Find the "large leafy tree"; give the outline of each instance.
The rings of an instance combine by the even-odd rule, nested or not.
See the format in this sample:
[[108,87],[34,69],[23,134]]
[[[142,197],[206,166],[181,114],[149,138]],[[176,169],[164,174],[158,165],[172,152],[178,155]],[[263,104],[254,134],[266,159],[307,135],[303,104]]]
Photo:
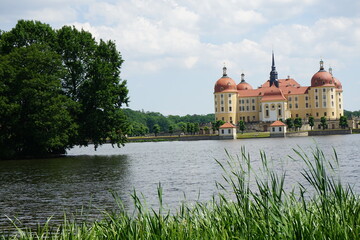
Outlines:
[[315,124],[314,119],[314,117],[312,116],[310,116],[308,121],[310,128],[311,126],[311,130],[312,130]]
[[286,124],[289,129],[293,128],[294,127],[294,123],[292,118],[287,118],[286,120]]
[[126,86],[126,81],[119,81],[120,68],[123,61],[113,42],[105,42],[101,40],[97,47],[91,62],[89,65],[88,76],[79,88],[79,103],[81,104],[82,110],[79,115],[80,128],[79,132],[80,144],[86,145],[87,139],[91,139],[95,146],[105,143],[109,139],[111,143],[122,143],[126,141],[125,133],[128,126],[125,115],[121,110],[122,105],[128,103],[128,90]]
[[238,123],[239,131],[240,129],[241,133],[243,133],[245,129],[245,125],[244,121],[240,120]]
[[64,153],[64,150],[72,145],[71,139],[77,133],[77,126],[68,110],[72,108],[73,102],[61,93],[61,87],[59,79],[63,74],[63,71],[60,57],[43,45],[34,44],[25,48],[16,48],[6,55],[0,56],[0,63],[1,92],[0,115],[0,144],[1,158],[7,158],[14,157],[18,155],[25,156],[45,155],[53,153]]
[[300,117],[296,117],[298,118],[295,118],[294,122],[294,126],[296,130],[299,130],[302,126],[302,119]]
[[[1,95],[0,102],[2,109],[0,128],[0,148],[7,148],[7,154],[0,153],[1,157],[9,157],[17,155],[32,155],[32,151],[41,155],[48,153],[61,152],[74,145],[86,145],[90,142],[94,143],[95,147],[108,141],[119,145],[125,143],[128,126],[126,117],[123,113],[121,107],[128,102],[128,92],[125,81],[120,79],[120,68],[123,61],[113,41],[97,41],[86,31],[79,31],[73,27],[65,27],[56,31],[46,24],[35,21],[27,21],[21,20],[11,31],[0,33],[0,49],[1,65],[0,69],[1,81],[0,87]],[[24,147],[9,147],[5,146],[10,137],[16,144]],[[20,137],[20,131],[27,136]]]
[[346,129],[344,128],[348,127],[347,117],[345,116],[341,116],[339,120],[339,124],[341,128]]
[[327,121],[326,117],[321,117],[320,121],[321,123],[321,125],[324,131],[327,127]]

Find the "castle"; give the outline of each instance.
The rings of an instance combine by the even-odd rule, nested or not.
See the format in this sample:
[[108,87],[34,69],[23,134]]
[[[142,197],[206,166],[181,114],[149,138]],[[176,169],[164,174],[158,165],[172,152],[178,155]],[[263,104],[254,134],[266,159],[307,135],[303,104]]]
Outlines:
[[320,62],[320,69],[311,77],[311,86],[302,86],[296,81],[289,77],[285,79],[278,79],[278,74],[275,66],[274,53],[272,53],[272,63],[270,77],[266,82],[256,89],[245,81],[245,75],[241,73],[241,81],[238,85],[233,79],[228,76],[226,67],[223,68],[223,76],[216,81],[214,89],[214,96],[215,116],[216,120],[221,120],[231,123],[236,124],[240,121],[257,123],[262,122],[273,122],[280,119],[295,118],[299,117],[306,121],[311,115],[316,120],[325,117],[329,120],[335,120],[340,118],[343,114],[342,94],[343,90],[340,81],[333,76],[331,67],[328,72],[324,70],[324,64],[322,60]]

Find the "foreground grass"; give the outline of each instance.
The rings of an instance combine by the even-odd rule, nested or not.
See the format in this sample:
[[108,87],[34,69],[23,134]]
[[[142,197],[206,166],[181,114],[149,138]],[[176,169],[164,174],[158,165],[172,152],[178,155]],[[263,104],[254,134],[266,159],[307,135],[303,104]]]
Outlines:
[[[261,156],[264,175],[257,176],[251,166],[250,156],[242,149],[241,155],[236,157],[228,156],[228,161],[224,163],[218,162],[224,172],[224,182],[216,184],[224,192],[215,197],[208,203],[197,203],[191,206],[182,204],[175,213],[171,213],[162,207],[162,189],[160,184],[158,189],[159,209],[155,210],[146,208],[135,191],[132,196],[136,210],[131,214],[127,213],[124,209],[119,198],[115,195],[119,208],[118,213],[107,213],[103,219],[94,223],[77,223],[65,220],[62,226],[52,229],[47,223],[36,230],[19,230],[14,236],[3,236],[2,239],[318,239],[360,239],[360,204],[359,197],[350,187],[342,185],[341,181],[336,177],[337,165],[337,156],[335,151],[332,160],[326,159],[322,151],[315,148],[310,156],[303,152],[295,151],[298,157],[304,161],[306,168],[302,170],[302,175],[310,186],[307,190],[300,183],[294,191],[284,192],[285,173],[277,173],[268,167],[266,156],[262,151]],[[255,187],[251,187],[251,179],[255,179]],[[230,201],[229,193],[233,196]],[[315,193],[310,196],[309,192]]]

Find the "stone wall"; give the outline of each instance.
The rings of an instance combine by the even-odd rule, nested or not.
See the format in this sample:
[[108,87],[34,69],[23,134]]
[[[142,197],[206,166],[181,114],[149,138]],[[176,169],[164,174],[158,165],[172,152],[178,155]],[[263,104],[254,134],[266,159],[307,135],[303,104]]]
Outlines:
[[309,136],[314,136],[331,135],[335,135],[350,134],[352,133],[352,129],[336,129],[332,130],[323,130],[309,131]]
[[305,136],[309,136],[308,131],[303,131],[305,132],[288,132],[286,133],[286,137],[296,137]]

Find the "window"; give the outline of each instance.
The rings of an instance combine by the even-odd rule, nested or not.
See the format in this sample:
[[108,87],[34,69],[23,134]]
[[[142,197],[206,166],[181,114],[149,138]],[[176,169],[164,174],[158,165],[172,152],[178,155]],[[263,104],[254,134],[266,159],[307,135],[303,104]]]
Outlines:
[[326,99],[326,95],[323,95],[323,99]]
[[241,111],[241,107],[239,107],[239,111]]
[[221,98],[223,98],[223,94],[221,94]]
[[318,102],[316,102],[316,107],[318,107]]
[[249,106],[246,106],[246,110],[249,111]]
[[255,116],[253,116],[253,121],[255,121]]
[[334,106],[334,102],[332,100],[331,104],[333,108]]
[[339,98],[339,102],[341,102],[341,98]]
[[305,98],[306,102],[308,100],[308,96],[306,96]]
[[242,104],[244,104],[244,100],[242,98],[241,102],[242,100]]
[[298,108],[298,103],[296,103],[295,106],[295,108]]
[[323,104],[323,107],[326,107],[326,102],[324,100]]
[[282,130],[282,127],[279,127],[279,132],[283,131]]
[[310,107],[309,106],[307,102],[305,105],[306,105],[306,108]]
[[317,118],[319,115],[318,111],[316,114]]
[[231,129],[228,129],[228,134],[231,134]]
[[324,112],[324,116],[327,116],[327,112]]
[[291,101],[293,99],[290,97],[289,96],[288,101]]
[[232,124],[232,117],[230,117],[230,121]]
[[334,116],[334,112],[332,112],[332,116]]
[[222,119],[223,122],[225,120],[223,116]]
[[217,101],[215,101],[215,105],[217,105]]
[[224,134],[224,129],[223,130],[222,128],[221,133]]
[[316,88],[315,90],[316,94],[318,91]]
[[231,112],[232,111],[232,107],[229,107],[229,111]]
[[221,111],[224,112],[224,107],[221,107]]
[[323,92],[326,92],[326,89],[324,87]]
[[231,98],[231,94],[227,95],[230,97],[228,98]]
[[272,131],[275,132],[275,127],[272,127]]
[[315,96],[315,99],[318,100],[318,96]]
[[298,113],[297,115],[296,113],[296,117],[299,117]]
[[341,104],[339,104],[339,108],[341,109]]
[[331,88],[331,92],[333,92],[333,88]]
[[247,98],[246,103],[249,103],[249,99],[248,100]]
[[241,104],[241,100],[239,100],[239,104]]
[[278,115],[281,116],[282,114],[282,113],[281,109],[278,109]]
[[271,106],[271,110],[275,110],[275,105],[273,103]]
[[269,117],[269,110],[267,108],[266,113],[266,117]]
[[255,99],[252,99],[252,103],[255,103]]
[[290,102],[289,106],[290,110],[292,108],[292,104]]
[[295,101],[298,101],[298,99],[299,98],[295,97]]
[[233,103],[231,102],[233,101],[229,100],[229,104]]
[[215,112],[217,112],[217,108],[215,108]]
[[335,96],[331,95],[331,99],[335,98],[333,97]]
[[255,106],[252,106],[252,110],[255,111]]

